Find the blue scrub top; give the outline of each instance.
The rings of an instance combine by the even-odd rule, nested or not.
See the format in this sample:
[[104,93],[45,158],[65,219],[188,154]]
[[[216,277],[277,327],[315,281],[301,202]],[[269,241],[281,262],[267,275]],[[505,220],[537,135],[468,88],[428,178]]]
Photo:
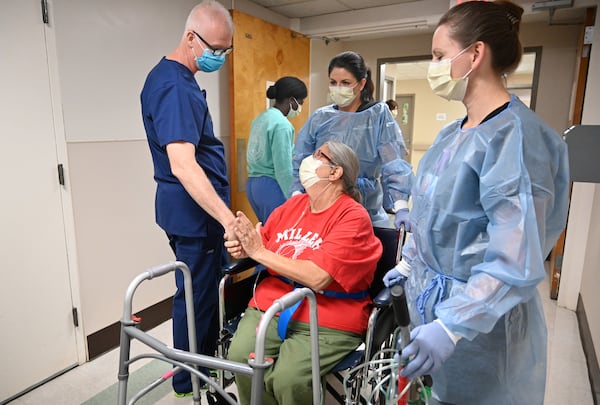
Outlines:
[[200,89],[191,71],[180,63],[163,57],[148,75],[141,94],[142,115],[154,166],[154,178],[157,184],[155,206],[157,224],[168,233],[182,236],[197,237],[207,236],[207,226],[217,222],[194,201],[171,171],[166,147],[169,143],[180,141],[192,143],[196,148],[196,160],[203,169],[218,194],[228,206],[230,202],[230,195],[223,143],[214,136],[213,124],[208,109],[205,91]]

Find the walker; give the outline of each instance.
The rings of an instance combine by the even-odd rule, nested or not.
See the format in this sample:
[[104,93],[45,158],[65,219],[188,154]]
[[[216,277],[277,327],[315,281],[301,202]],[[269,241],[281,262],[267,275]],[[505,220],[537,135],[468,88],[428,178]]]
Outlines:
[[[219,403],[236,405],[235,399],[226,393],[220,385],[199,371],[197,367],[203,367],[248,375],[252,377],[251,405],[261,405],[264,379],[264,371],[272,364],[272,360],[264,357],[264,349],[267,325],[277,313],[286,309],[305,298],[309,300],[310,316],[310,329],[312,353],[312,367],[313,404],[321,404],[321,390],[317,320],[317,307],[315,295],[309,288],[296,289],[276,300],[265,313],[257,331],[255,350],[255,357],[245,364],[214,357],[198,354],[195,337],[195,324],[191,272],[184,262],[175,261],[149,269],[135,278],[129,285],[125,297],[123,316],[121,323],[117,405],[133,404],[156,387],[168,380],[172,375],[181,370],[185,370],[191,373],[193,390],[193,404],[200,405],[200,379],[217,393]],[[144,281],[165,275],[178,269],[183,271],[188,333],[190,348],[189,352],[171,348],[138,328],[140,320],[132,314],[132,300],[137,287]],[[130,364],[143,359],[157,359],[172,364],[174,368],[135,394],[127,401],[127,388]],[[131,339],[136,339],[155,351],[130,358]]]

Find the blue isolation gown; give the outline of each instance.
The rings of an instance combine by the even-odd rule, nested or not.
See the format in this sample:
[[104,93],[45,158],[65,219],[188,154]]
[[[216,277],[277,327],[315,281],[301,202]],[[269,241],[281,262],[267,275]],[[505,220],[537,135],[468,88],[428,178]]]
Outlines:
[[331,105],[317,109],[299,131],[295,145],[293,159],[293,171],[294,179],[291,192],[303,190],[298,178],[298,172],[301,161],[329,140],[342,142],[352,148],[359,158],[360,168],[358,183],[362,198],[362,203],[368,211],[374,226],[390,227],[390,219],[384,210],[391,210],[396,200],[408,200],[413,178],[412,167],[404,160],[406,149],[400,129],[385,103],[379,102],[362,111],[354,112],[346,112],[338,110]]
[[434,399],[453,404],[542,404],[544,399],[547,334],[541,301],[536,287],[545,277],[544,261],[565,225],[567,216],[569,179],[567,147],[562,138],[513,95],[507,109],[474,128],[462,130],[460,121],[453,122],[442,129],[434,143],[421,160],[412,191],[413,207],[410,217],[413,236],[403,249],[403,257],[413,267],[406,288],[412,322],[417,325],[439,319],[453,332],[463,337],[457,344],[455,352],[433,376]]

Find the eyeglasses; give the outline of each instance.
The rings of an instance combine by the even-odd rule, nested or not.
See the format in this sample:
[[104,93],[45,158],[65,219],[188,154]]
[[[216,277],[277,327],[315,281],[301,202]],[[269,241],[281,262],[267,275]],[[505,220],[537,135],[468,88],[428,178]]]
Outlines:
[[316,159],[321,159],[322,157],[324,158],[329,162],[329,166],[333,167],[338,166],[340,166],[336,163],[326,154],[320,149],[319,149],[313,153],[313,157]]
[[211,45],[199,35],[196,31],[192,31],[210,50],[214,56],[225,56],[229,54],[233,51],[233,46],[223,49],[216,48]]

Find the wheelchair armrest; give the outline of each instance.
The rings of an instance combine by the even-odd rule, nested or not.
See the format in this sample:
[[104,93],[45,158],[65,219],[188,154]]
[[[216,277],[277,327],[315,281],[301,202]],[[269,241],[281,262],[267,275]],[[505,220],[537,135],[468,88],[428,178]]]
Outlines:
[[373,300],[374,306],[377,308],[381,308],[386,307],[391,305],[391,289],[385,286]]
[[258,263],[253,259],[249,258],[245,258],[238,261],[233,262],[229,263],[222,268],[221,271],[223,275],[232,275],[237,274],[256,266]]

